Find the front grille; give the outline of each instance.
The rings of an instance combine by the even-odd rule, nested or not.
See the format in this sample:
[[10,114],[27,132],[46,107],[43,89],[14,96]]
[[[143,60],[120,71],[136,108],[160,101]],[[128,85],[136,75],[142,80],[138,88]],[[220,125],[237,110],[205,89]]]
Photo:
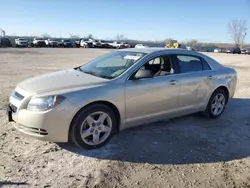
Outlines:
[[33,127],[28,127],[21,125],[19,125],[19,129],[24,131],[28,133],[34,133],[40,135],[48,135],[48,132],[44,129],[37,128]]
[[14,94],[18,99],[22,100],[24,97],[24,96],[19,93],[15,91]]

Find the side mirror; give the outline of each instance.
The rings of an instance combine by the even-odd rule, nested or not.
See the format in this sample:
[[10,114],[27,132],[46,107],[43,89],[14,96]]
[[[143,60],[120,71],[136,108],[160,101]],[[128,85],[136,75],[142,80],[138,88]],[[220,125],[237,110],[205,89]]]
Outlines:
[[138,70],[134,77],[134,79],[151,78],[153,77],[153,73],[149,70],[143,69],[139,69],[141,70]]

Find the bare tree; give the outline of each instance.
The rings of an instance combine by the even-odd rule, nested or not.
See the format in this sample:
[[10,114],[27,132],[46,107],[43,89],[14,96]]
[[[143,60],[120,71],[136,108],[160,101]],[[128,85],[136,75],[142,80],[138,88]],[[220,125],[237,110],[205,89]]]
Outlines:
[[92,39],[94,38],[92,34],[90,34],[85,38]]
[[47,33],[45,33],[41,35],[43,38],[51,38],[51,36]]
[[246,33],[246,20],[242,20],[234,19],[236,20],[231,20],[229,24],[228,25],[228,29],[229,33],[231,36],[236,46],[242,45],[244,41]]
[[126,40],[126,37],[122,34],[117,34],[115,38],[118,42],[119,41]]
[[72,33],[69,33],[69,35],[72,39],[76,38],[80,38],[80,36]]
[[174,40],[171,38],[167,38],[163,41],[166,43],[168,43],[172,41]]
[[199,42],[197,40],[193,39],[190,40],[186,42],[186,45],[189,46],[194,47],[194,45],[195,45]]

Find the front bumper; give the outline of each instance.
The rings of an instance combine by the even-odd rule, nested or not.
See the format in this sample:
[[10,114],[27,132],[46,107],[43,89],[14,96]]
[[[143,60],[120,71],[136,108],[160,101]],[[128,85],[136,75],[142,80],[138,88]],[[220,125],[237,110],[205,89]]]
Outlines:
[[14,112],[14,111],[9,104],[7,108],[7,113],[9,122],[12,122],[14,127],[21,132],[25,134],[38,139],[43,140],[54,142],[68,142],[68,134],[70,125],[76,111],[76,107],[72,105],[65,99],[62,103],[53,109],[43,112],[30,111],[25,109],[21,109]]
[[27,43],[20,43],[16,45],[20,46],[27,46],[29,44]]

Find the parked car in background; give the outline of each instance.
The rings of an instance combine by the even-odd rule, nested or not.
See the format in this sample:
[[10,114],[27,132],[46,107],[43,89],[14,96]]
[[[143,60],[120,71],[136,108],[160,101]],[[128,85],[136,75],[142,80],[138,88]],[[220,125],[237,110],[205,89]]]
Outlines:
[[233,47],[235,48],[228,49],[227,51],[228,55],[229,53],[236,54],[241,54],[241,49],[238,47]]
[[51,38],[46,40],[45,39],[46,46],[49,47],[58,47],[58,41],[55,39]]
[[89,39],[85,38],[81,38],[83,39],[80,39],[80,47],[85,48],[92,48],[93,46],[93,41]]
[[129,44],[124,42],[114,41],[112,44],[113,48],[121,49],[128,48],[131,46]]
[[125,42],[121,42],[120,47],[119,45],[119,49],[130,48],[130,45],[129,44]]
[[101,44],[101,48],[114,48],[113,43],[113,41],[110,41],[100,40]]
[[102,45],[100,41],[101,40],[93,40],[93,42],[92,43],[94,48],[100,48]]
[[120,49],[120,48],[122,44],[122,43],[118,41],[114,41],[112,44],[113,48]]
[[250,55],[250,49],[241,49],[241,54]]
[[149,46],[142,44],[137,44],[136,43],[135,48],[148,48]]
[[43,38],[34,38],[32,44],[33,47],[46,47],[45,39]]
[[133,48],[113,51],[93,60],[89,63],[73,68],[28,79],[18,84],[10,96],[7,112],[8,118],[19,131],[35,138],[56,142],[68,142],[70,138],[76,145],[88,149],[93,149],[102,146],[109,141],[114,133],[138,125],[148,124],[157,121],[199,112],[202,112],[212,119],[219,117],[223,112],[229,100],[234,96],[237,80],[237,75],[234,69],[222,65],[207,55],[191,51],[180,49],[150,48],[137,49]]
[[16,40],[15,38],[15,43],[16,47],[28,47],[29,45],[28,39],[22,38],[17,38]]
[[217,53],[221,53],[223,51],[219,48],[217,48],[213,50],[215,51],[213,52]]
[[235,54],[241,54],[241,49],[239,47],[235,47],[234,49],[233,47],[232,53]]
[[76,48],[80,48],[80,40],[76,40],[74,41],[75,45]]
[[250,49],[246,49],[244,54],[246,55],[250,55]]
[[114,49],[118,48],[119,44],[115,41],[105,41],[109,44],[109,48],[113,48]]
[[88,46],[88,43],[86,39],[81,39],[80,42],[80,47],[85,48],[89,47]]
[[12,47],[12,45],[10,39],[6,37],[0,37],[0,47]]
[[61,40],[60,46],[66,48],[72,48],[73,46],[72,42],[68,39],[65,39]]
[[232,53],[233,50],[231,49],[227,49],[226,52],[227,54]]
[[222,53],[227,53],[227,49],[225,48],[223,48],[222,51]]

